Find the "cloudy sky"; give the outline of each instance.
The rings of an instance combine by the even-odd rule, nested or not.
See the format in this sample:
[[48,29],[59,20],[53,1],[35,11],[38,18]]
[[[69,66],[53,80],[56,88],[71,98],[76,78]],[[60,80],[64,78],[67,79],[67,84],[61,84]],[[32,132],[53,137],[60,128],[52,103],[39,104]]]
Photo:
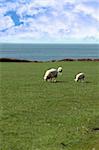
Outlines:
[[0,42],[22,42],[39,43],[47,43],[49,42],[54,43],[52,42],[59,43],[75,43],[83,42],[98,43],[99,41],[99,0],[0,0]]

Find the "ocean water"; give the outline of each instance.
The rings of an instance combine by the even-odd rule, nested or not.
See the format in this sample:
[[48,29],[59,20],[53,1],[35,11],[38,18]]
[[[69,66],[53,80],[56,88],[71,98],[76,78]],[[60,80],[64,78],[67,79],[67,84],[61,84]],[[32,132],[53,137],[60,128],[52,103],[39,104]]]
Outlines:
[[99,44],[0,44],[0,58],[12,58],[21,59],[42,61],[54,60],[58,60],[68,58],[78,59],[79,58],[87,58],[98,59],[99,57]]

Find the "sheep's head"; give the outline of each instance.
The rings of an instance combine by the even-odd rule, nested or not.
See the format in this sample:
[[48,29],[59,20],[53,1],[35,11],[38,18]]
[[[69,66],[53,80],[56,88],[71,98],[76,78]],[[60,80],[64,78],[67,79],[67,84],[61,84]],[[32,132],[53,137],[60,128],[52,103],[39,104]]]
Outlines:
[[58,72],[61,73],[62,73],[62,67],[58,67]]
[[75,78],[74,81],[77,82],[78,82],[78,79]]

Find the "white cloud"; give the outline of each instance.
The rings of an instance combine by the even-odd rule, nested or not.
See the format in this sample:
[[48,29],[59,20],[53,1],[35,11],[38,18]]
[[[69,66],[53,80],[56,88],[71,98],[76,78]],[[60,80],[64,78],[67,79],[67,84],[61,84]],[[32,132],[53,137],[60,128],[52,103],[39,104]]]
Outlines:
[[87,14],[91,16],[98,21],[99,21],[99,15],[96,14],[99,14],[99,7],[98,9],[91,7],[93,6],[88,6],[84,4],[78,4],[75,9],[76,12],[81,12]]
[[11,18],[12,17],[6,16],[4,17],[0,17],[0,30],[8,29],[9,28],[13,26],[14,24]]
[[[41,40],[45,38],[45,40],[48,39],[52,39],[64,40],[69,38],[73,38],[82,39],[86,37],[91,37],[91,36],[97,39],[99,36],[99,7],[95,8],[94,6],[93,8],[93,2],[92,0],[80,0],[82,1],[76,0],[31,0],[26,3],[25,2],[20,0],[19,2],[17,1],[13,3],[10,2],[2,3],[2,9],[0,6],[0,21],[1,19],[0,26],[0,30],[2,30],[6,28],[8,28],[8,30],[1,34],[3,35],[7,35],[11,40],[11,36],[15,38],[16,39],[31,39],[35,41],[35,39]],[[20,17],[20,23],[21,21],[24,23],[18,26],[14,26],[13,20],[8,16],[4,16],[5,13],[10,10],[14,10]],[[94,2],[97,4],[96,0]]]

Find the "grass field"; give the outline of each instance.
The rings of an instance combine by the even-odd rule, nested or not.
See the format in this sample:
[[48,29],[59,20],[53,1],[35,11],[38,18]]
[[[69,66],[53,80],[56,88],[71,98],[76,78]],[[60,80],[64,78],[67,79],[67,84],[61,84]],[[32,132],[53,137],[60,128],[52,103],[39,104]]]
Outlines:
[[[0,100],[0,150],[99,150],[99,62],[75,62],[55,62],[33,63],[0,63]],[[58,82],[54,83],[44,82],[43,79],[44,72],[47,68],[62,66],[63,68],[63,75],[57,78]],[[86,73],[86,79],[84,83],[74,83],[74,77],[76,73],[81,71]]]

